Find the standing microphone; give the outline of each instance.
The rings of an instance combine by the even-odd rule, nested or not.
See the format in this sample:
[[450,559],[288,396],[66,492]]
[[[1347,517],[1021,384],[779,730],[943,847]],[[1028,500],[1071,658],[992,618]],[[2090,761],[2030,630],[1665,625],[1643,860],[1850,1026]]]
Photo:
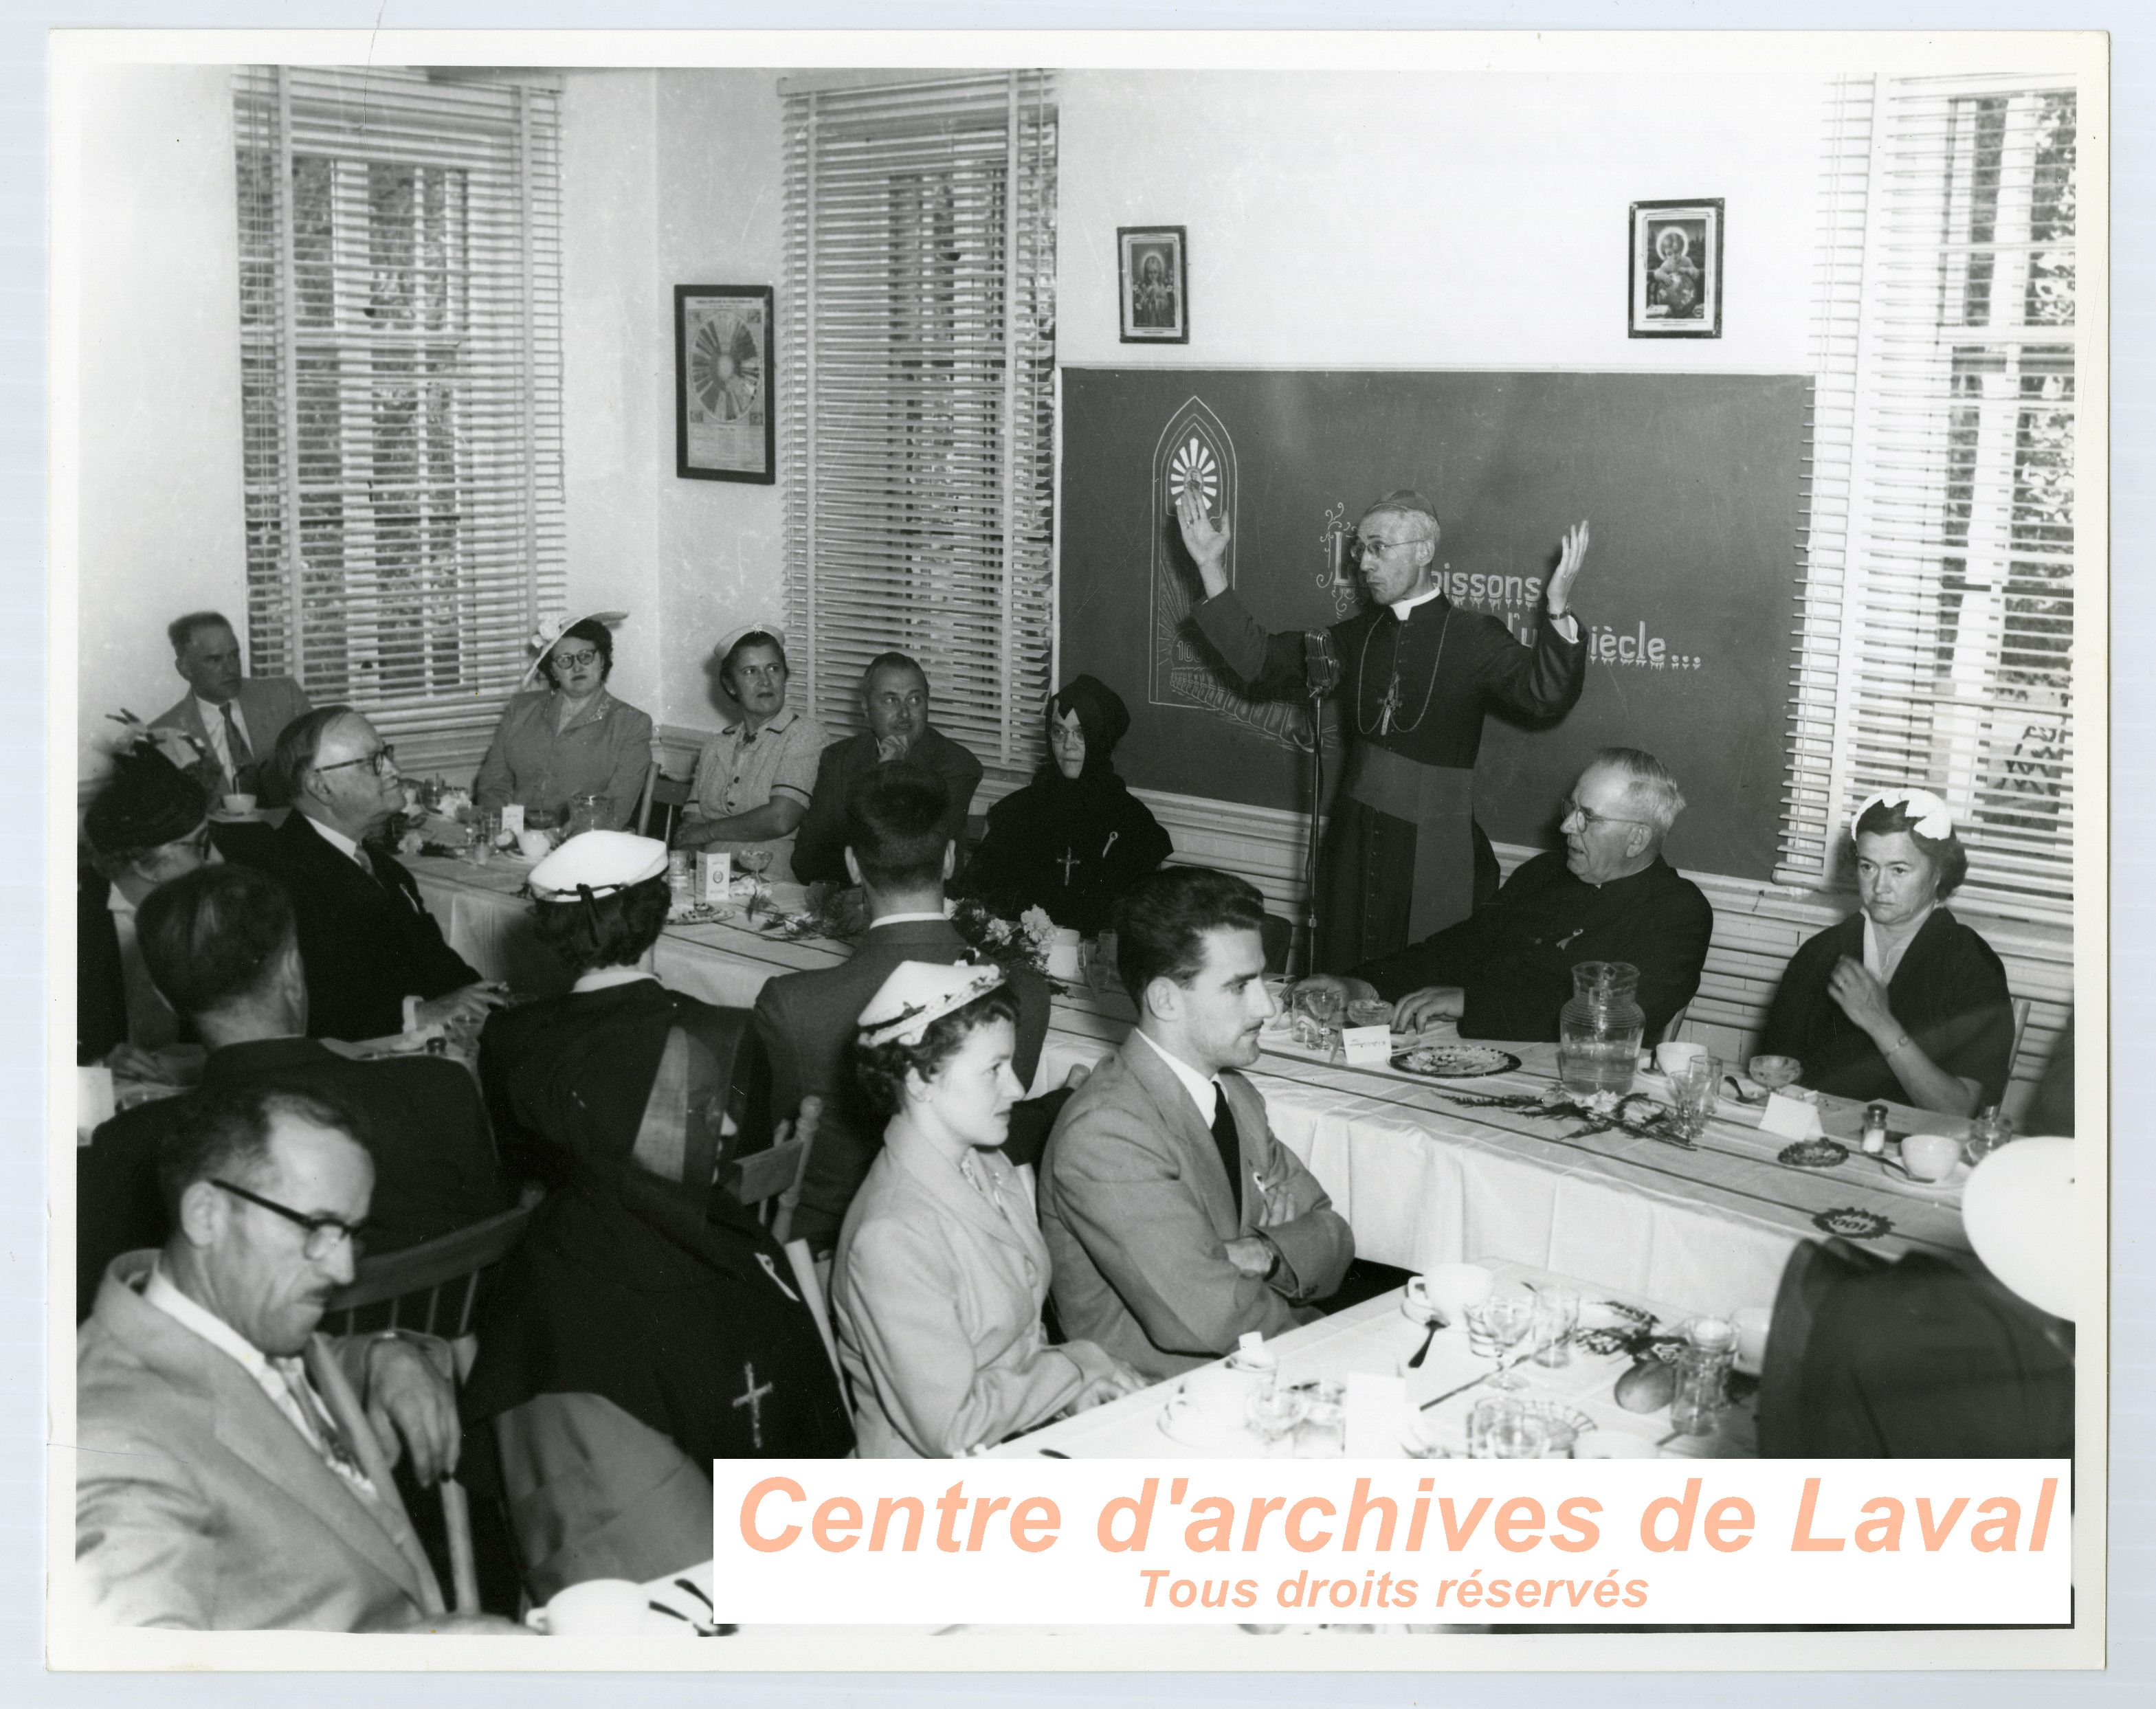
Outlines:
[[1314,701],[1331,695],[1337,688],[1342,677],[1342,665],[1327,631],[1320,629],[1303,632],[1304,675],[1306,691]]

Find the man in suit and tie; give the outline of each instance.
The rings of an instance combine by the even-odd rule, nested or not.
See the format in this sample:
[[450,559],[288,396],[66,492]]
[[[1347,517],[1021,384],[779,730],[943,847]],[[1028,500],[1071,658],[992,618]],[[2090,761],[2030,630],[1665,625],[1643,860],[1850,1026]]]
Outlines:
[[[824,1110],[793,1227],[819,1256],[834,1246],[845,1213],[880,1148],[883,1123],[841,1071],[861,1011],[896,967],[906,961],[956,962],[967,956],[969,947],[944,915],[943,886],[954,868],[957,850],[948,829],[949,793],[939,777],[908,761],[878,766],[857,782],[846,801],[845,870],[864,888],[871,926],[843,966],[779,976],[764,985],[753,1011],[757,1034],[770,1064],[773,1117],[788,1117],[809,1093],[824,1097]],[[1020,1007],[1014,1070],[1023,1085],[1033,1080],[1047,1029],[1050,1000],[1045,981],[1030,968],[1019,967],[1009,976]]]
[[307,991],[309,1035],[361,1041],[434,1025],[478,1027],[503,996],[448,946],[409,873],[382,846],[369,844],[404,803],[404,787],[392,752],[366,718],[346,706],[311,711],[287,726],[279,742],[275,765],[294,808],[275,833],[234,847],[232,858],[259,867],[281,883],[293,903]]
[[[369,1245],[377,1252],[395,1250],[448,1234],[509,1208],[480,1093],[471,1075],[453,1060],[414,1055],[355,1062],[305,1036],[309,1004],[292,905],[275,880],[243,865],[204,865],[150,892],[139,911],[141,955],[155,983],[209,1050],[201,1080],[205,1091],[259,1082],[332,1095],[351,1109],[375,1167]],[[97,1127],[90,1146],[78,1149],[78,1318],[89,1311],[106,1266],[121,1253],[162,1243],[169,1232],[157,1182],[157,1158],[167,1137],[185,1126],[193,1095],[140,1103]]]
[[92,1617],[114,1624],[226,1629],[417,1630],[515,1633],[506,1619],[444,1616],[441,1590],[388,1474],[406,1450],[423,1485],[454,1472],[460,1437],[445,1345],[396,1332],[331,1342],[314,1333],[330,1293],[353,1278],[355,1234],[368,1217],[374,1169],[346,1111],[320,1096],[250,1085],[206,1096],[169,1140],[161,1170],[174,1231],[163,1247],[116,1259],[78,1339],[76,1498],[78,1585]]
[[1245,1332],[1273,1336],[1322,1315],[1312,1303],[1337,1291],[1353,1257],[1353,1234],[1315,1179],[1270,1132],[1261,1096],[1235,1069],[1256,1060],[1260,1028],[1277,1009],[1263,983],[1262,897],[1245,880],[1207,868],[1170,867],[1152,874],[1127,895],[1117,912],[1118,973],[1139,1008],[1138,1026],[1080,1085],[1058,1118],[1045,1152],[1040,1190],[1040,1219],[1053,1260],[1055,1304],[1065,1335],[1093,1342],[1155,1380],[1233,1352]]
[[167,626],[177,673],[190,684],[190,692],[155,720],[153,727],[174,727],[187,732],[218,765],[223,793],[253,793],[264,805],[284,805],[285,795],[269,764],[282,731],[291,721],[311,711],[311,703],[303,689],[290,677],[246,678],[242,674],[240,644],[227,619],[214,611],[185,614]]

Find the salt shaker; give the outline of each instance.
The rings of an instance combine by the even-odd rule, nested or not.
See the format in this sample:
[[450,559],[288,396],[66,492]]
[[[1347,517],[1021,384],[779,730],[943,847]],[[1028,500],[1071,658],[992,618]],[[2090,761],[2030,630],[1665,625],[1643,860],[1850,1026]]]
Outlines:
[[1888,1111],[1886,1103],[1875,1101],[1867,1106],[1865,1112],[1861,1136],[1861,1147],[1866,1155],[1877,1156],[1882,1154],[1887,1145]]

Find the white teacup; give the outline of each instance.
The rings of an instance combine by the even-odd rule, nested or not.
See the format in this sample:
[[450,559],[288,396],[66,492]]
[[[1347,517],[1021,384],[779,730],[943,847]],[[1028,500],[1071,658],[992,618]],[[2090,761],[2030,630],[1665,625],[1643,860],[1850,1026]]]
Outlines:
[[1188,1404],[1206,1424],[1220,1426],[1240,1424],[1245,1415],[1250,1401],[1263,1383],[1263,1373],[1229,1364],[1204,1366],[1190,1372],[1184,1381],[1183,1393]]
[[535,1629],[549,1635],[572,1636],[611,1635],[644,1631],[649,1621],[649,1599],[641,1584],[626,1579],[600,1578],[574,1584],[558,1593],[544,1608],[533,1611],[527,1621]]
[[1695,1059],[1705,1053],[1705,1045],[1697,1043],[1684,1041],[1674,1041],[1657,1044],[1654,1055],[1656,1065],[1664,1075],[1674,1077],[1681,1073]]
[[544,858],[552,851],[552,840],[547,829],[526,828],[516,834],[520,853],[526,858],[536,861]]
[[1491,1272],[1482,1266],[1469,1264],[1437,1265],[1424,1274],[1411,1277],[1404,1288],[1409,1314],[1425,1322],[1433,1311],[1456,1327],[1462,1324],[1467,1307],[1479,1303],[1488,1296],[1496,1280]]
[[1081,977],[1080,934],[1075,929],[1058,928],[1048,946],[1047,972],[1051,978],[1074,980]]
[[1948,1175],[1962,1157],[1962,1142],[1950,1136],[1928,1133],[1913,1133],[1906,1137],[1901,1144],[1903,1165],[1918,1180],[1934,1183]]
[[254,794],[242,793],[225,793],[222,798],[222,804],[225,812],[234,816],[244,817],[253,815],[256,810],[258,797]]

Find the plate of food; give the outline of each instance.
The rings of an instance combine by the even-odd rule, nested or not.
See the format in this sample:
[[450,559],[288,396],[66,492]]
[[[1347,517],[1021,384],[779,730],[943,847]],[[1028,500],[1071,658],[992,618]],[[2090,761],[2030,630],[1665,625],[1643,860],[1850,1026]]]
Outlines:
[[1818,1138],[1796,1142],[1783,1148],[1778,1154],[1778,1162],[1793,1168],[1820,1169],[1835,1168],[1846,1161],[1851,1153],[1847,1147],[1831,1139]]
[[1395,1051],[1389,1060],[1395,1070],[1416,1077],[1447,1080],[1491,1075],[1516,1070],[1522,1065],[1519,1057],[1494,1046],[1463,1041],[1424,1043]]

